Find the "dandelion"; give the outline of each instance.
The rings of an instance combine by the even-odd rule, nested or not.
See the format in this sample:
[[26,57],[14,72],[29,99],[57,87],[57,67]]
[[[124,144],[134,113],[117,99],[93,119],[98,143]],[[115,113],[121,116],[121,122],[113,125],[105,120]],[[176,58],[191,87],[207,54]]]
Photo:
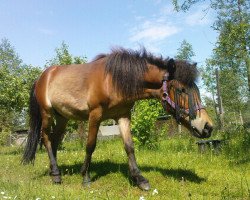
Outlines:
[[51,196],[52,199],[55,199],[55,196]]
[[35,199],[37,200],[41,200],[41,198],[39,197],[37,198]]
[[139,200],[147,200],[143,197],[145,196],[140,196]]
[[154,189],[152,193],[152,195],[157,195],[158,194],[158,190],[156,189]]
[[93,194],[93,191],[90,191],[91,194]]
[[6,193],[2,191],[1,194],[4,195]]

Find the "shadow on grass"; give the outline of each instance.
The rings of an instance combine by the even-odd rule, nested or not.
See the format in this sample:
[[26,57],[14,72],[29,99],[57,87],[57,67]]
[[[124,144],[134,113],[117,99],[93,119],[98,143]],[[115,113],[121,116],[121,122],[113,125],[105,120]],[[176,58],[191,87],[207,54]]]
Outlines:
[[[181,181],[182,180],[188,181],[196,183],[201,183],[207,180],[203,177],[199,177],[196,173],[191,170],[181,169],[167,169],[159,167],[156,167],[144,165],[140,165],[139,168],[143,174],[144,172],[148,172],[153,171],[160,172],[163,176],[172,177],[177,180]],[[99,178],[107,175],[110,173],[122,173],[124,177],[130,179],[130,177],[127,163],[115,163],[108,161],[110,160],[105,160],[107,161],[93,162],[91,165],[91,169],[92,178],[91,176],[92,181],[98,180]],[[59,167],[63,175],[64,174],[72,175],[80,173],[81,169],[82,163],[77,163],[73,165],[62,165]]]

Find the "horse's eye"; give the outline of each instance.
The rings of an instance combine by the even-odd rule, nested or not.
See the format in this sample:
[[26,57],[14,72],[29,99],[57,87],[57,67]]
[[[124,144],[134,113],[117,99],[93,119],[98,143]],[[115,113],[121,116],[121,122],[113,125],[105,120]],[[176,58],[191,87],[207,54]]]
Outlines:
[[182,88],[181,91],[182,93],[186,93],[186,89],[184,88]]
[[183,93],[182,92],[182,90],[180,88],[176,88],[176,92],[179,94]]

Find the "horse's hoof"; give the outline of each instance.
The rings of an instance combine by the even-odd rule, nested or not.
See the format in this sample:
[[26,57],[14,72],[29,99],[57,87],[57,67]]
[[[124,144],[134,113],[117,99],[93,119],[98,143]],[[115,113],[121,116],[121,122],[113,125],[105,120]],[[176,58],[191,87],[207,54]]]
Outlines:
[[91,183],[91,180],[89,175],[85,175],[83,181],[83,186],[84,186],[87,187],[85,186],[90,187]]
[[132,177],[137,186],[142,190],[146,191],[150,190],[150,185],[148,180],[141,175],[139,173],[139,175]]
[[83,181],[83,186],[86,187],[90,187],[91,183],[91,181]]
[[52,179],[54,184],[61,184],[62,182],[62,180],[60,176],[53,176]]
[[150,190],[150,186],[149,182],[141,182],[143,183],[139,183],[138,186],[141,190],[147,191]]

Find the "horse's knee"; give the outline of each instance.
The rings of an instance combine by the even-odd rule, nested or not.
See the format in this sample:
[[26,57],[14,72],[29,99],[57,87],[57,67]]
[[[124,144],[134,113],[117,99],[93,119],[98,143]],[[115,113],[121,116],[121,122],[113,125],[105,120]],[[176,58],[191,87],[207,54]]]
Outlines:
[[89,142],[86,146],[86,154],[87,154],[91,155],[94,151],[96,146],[96,143],[93,143],[89,144]]

